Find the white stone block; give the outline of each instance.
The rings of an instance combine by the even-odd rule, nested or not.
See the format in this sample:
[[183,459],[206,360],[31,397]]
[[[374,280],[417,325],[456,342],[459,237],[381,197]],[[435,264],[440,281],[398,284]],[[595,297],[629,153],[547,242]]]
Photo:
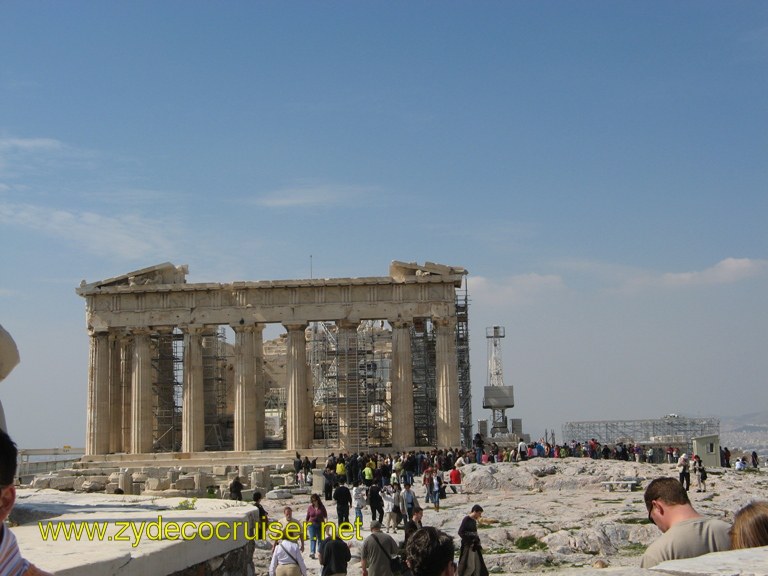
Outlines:
[[266,495],[266,499],[288,499],[292,498],[292,493],[288,490],[278,489],[270,490]]
[[171,484],[170,480],[167,478],[150,478],[146,481],[145,486],[146,490],[165,490],[170,488]]
[[65,491],[70,491],[74,490],[74,477],[62,477],[64,478],[52,477],[50,484],[50,488]]
[[82,486],[82,490],[86,492],[101,492],[105,490],[105,483],[102,482],[86,480]]
[[50,488],[52,477],[48,476],[38,476],[33,479],[31,486],[32,488],[41,489]]
[[181,477],[171,486],[172,490],[174,488],[178,490],[195,490],[195,481],[194,477]]

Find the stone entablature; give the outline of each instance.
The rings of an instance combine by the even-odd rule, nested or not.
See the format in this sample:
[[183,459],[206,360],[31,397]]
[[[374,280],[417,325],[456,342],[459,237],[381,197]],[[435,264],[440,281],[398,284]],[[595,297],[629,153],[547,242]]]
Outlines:
[[461,288],[466,269],[431,263],[422,265],[392,261],[389,277],[374,277],[188,284],[186,280],[187,267],[165,263],[94,283],[82,282],[76,292],[86,299],[86,320],[91,339],[89,370],[86,455],[115,452],[146,453],[153,452],[153,398],[151,337],[168,338],[175,328],[184,334],[184,377],[182,427],[182,452],[204,451],[204,414],[200,344],[205,331],[225,324],[235,330],[234,449],[241,452],[264,447],[264,382],[262,330],[267,323],[281,323],[288,332],[285,382],[286,396],[286,448],[293,450],[312,447],[312,384],[307,368],[305,328],[312,322],[334,322],[348,331],[364,320],[387,320],[399,334],[391,350],[397,370],[392,381],[392,397],[397,399],[398,424],[392,428],[393,448],[400,449],[415,446],[413,401],[407,393],[412,388],[409,325],[415,320],[429,318],[437,328],[437,445],[454,446],[460,443],[460,416],[456,362],[456,288]]
[[[409,320],[416,318],[449,318],[455,314],[455,288],[461,286],[465,269],[432,265],[442,273],[429,272],[429,264],[415,270],[427,269],[419,274],[406,274],[402,271],[416,266],[395,262],[390,266],[393,276],[331,279],[321,279],[187,284],[184,280],[186,267],[176,267],[168,263],[109,280],[82,285],[75,291],[87,301],[87,322],[90,330],[103,331],[110,329],[144,326],[233,325],[249,323],[270,323],[349,320],[358,322],[366,319]],[[152,278],[151,282],[141,283],[143,277]]]

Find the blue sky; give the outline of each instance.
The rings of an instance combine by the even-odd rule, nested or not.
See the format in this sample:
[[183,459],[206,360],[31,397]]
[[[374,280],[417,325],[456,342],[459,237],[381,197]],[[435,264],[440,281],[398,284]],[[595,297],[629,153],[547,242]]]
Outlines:
[[520,418],[534,438],[571,420],[653,418],[669,413],[726,416],[750,412],[768,401],[768,6],[761,2],[97,2],[28,2],[0,1],[0,320],[19,344],[23,362],[0,387],[10,430],[22,447],[84,444],[88,350],[83,301],[73,291],[83,278],[90,282],[166,261],[189,265],[191,282],[301,278],[318,277],[386,275],[390,260],[433,261],[468,268],[475,418],[490,416],[479,408],[487,373],[485,326],[504,325],[504,381],[514,386],[517,405],[507,416]]

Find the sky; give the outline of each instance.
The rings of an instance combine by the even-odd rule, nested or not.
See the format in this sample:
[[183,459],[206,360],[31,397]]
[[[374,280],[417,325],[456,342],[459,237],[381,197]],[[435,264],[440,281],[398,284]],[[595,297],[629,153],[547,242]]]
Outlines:
[[666,414],[727,417],[766,408],[768,394],[768,4],[758,1],[455,2],[57,1],[0,0],[0,322],[15,338],[23,361],[0,387],[9,430],[21,448],[85,445],[88,346],[84,301],[74,291],[83,279],[92,282],[164,262],[189,265],[189,283],[387,275],[391,260],[440,263],[467,268],[474,420],[491,416],[480,407],[489,372],[485,327],[502,325],[504,384],[514,386],[516,406],[508,411],[535,439],[569,421],[659,418]]

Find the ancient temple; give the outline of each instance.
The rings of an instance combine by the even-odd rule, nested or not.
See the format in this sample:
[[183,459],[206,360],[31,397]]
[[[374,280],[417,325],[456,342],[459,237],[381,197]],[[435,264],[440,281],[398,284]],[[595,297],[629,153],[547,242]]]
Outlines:
[[[377,447],[399,450],[421,446],[456,446],[467,441],[471,427],[466,269],[430,263],[422,265],[395,261],[390,265],[389,276],[220,283],[186,283],[187,267],[165,263],[93,283],[82,282],[76,293],[86,299],[86,318],[90,341],[86,454],[227,451],[241,452],[271,448],[302,450],[323,447],[351,452]],[[279,323],[286,332],[276,343],[263,340],[264,328]],[[225,327],[234,333],[231,344],[223,334]]]

